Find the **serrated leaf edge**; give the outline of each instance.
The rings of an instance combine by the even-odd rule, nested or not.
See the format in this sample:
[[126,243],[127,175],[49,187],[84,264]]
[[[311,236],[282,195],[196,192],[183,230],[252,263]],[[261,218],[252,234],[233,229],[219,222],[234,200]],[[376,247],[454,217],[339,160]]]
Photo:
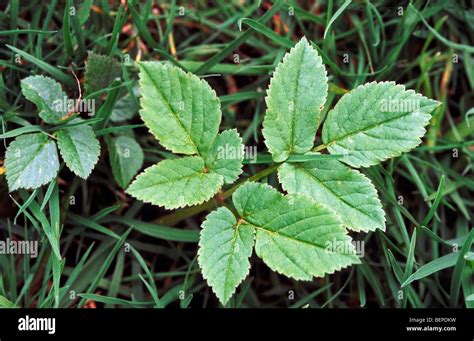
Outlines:
[[[85,180],[88,178],[94,169],[96,165],[99,160],[101,152],[101,147],[99,142],[96,137],[95,139],[94,137],[94,142],[90,142],[97,145],[99,151],[97,156],[94,159],[93,165],[89,171],[84,177],[76,172],[77,171],[73,169],[69,167],[69,166],[65,160],[63,153],[63,151],[59,142],[59,136],[58,138],[57,147],[58,147],[60,154],[66,165],[68,169],[74,173],[77,176]],[[76,148],[74,148],[76,152],[77,156],[79,154]],[[82,164],[81,162],[81,166],[82,170],[84,170]]]
[[[220,187],[216,192],[212,193],[207,197],[199,201],[191,203],[181,203],[178,205],[163,205],[153,201],[154,200],[148,200],[140,196],[138,196],[129,192],[130,187],[136,182],[139,176],[147,174],[151,169],[159,164],[159,163],[164,162],[171,159],[166,159],[160,161],[157,163],[148,167],[140,173],[137,174],[134,179],[128,186],[125,192],[135,198],[145,203],[149,203],[169,210],[181,208],[198,205],[211,199],[222,187],[224,183],[224,177],[218,173],[212,172],[214,174],[220,177],[221,183]],[[188,155],[188,157],[201,157],[196,155]]]
[[[20,84],[21,91],[23,96],[30,102],[34,104],[38,111],[38,114],[43,122],[50,124],[56,125],[61,124],[61,119],[66,116],[64,114],[63,116],[59,118],[57,122],[48,122],[42,117],[41,113],[44,109],[40,110],[37,104],[32,101],[31,99],[27,98],[26,94],[23,91],[23,86],[28,87],[27,91],[28,90],[32,90],[32,89],[28,83],[24,83],[25,80],[31,78],[41,78],[49,82],[49,81],[53,81],[55,87],[57,87],[66,97],[66,94],[61,84],[53,78],[42,75],[32,75],[21,79]],[[59,99],[63,101],[63,98]],[[68,113],[63,113],[66,114]]]
[[[274,76],[282,66],[289,58],[291,53],[295,50],[300,43],[305,44],[309,47],[308,48],[315,52],[318,60],[324,71],[325,82],[326,86],[326,94],[321,105],[319,109],[319,114],[320,114],[327,100],[329,87],[328,83],[329,83],[328,75],[326,67],[318,51],[312,47],[311,43],[307,40],[306,36],[303,36],[298,43],[297,43],[287,52],[279,63],[278,63],[273,72],[268,86],[266,90],[265,103],[268,110],[268,106],[269,91],[271,87],[274,80]],[[265,118],[262,123],[262,134],[265,129],[266,123],[265,125]],[[321,124],[321,116],[316,124],[317,124],[317,131]],[[300,155],[296,154],[289,152],[289,155]],[[271,154],[273,158],[273,153],[271,153]]]
[[[240,135],[237,129],[233,128],[234,129],[228,129],[224,130],[217,135],[214,140],[213,144],[215,143],[219,135],[221,135],[227,132],[228,133],[235,131],[239,140],[239,144],[241,148],[241,156],[238,160],[240,161],[240,170],[235,180],[231,182],[226,182],[224,178],[224,184],[230,184],[236,181],[240,176],[243,172],[244,151],[245,146],[244,146],[242,137]],[[207,163],[206,158],[204,158],[204,162],[207,168],[215,173],[212,167]]]
[[[344,162],[344,157],[340,160],[351,167],[356,168],[365,168],[373,166],[381,163],[389,159],[400,156],[409,151],[412,150],[421,144],[423,136],[427,133],[425,127],[429,125],[430,121],[429,118],[425,124],[421,126],[424,132],[421,137],[416,137],[418,142],[410,149],[388,154],[386,157],[377,161],[371,161],[367,163],[361,164],[360,166],[356,167],[347,162]],[[353,95],[353,92],[357,89],[365,87],[369,85],[376,84],[392,84],[397,87],[402,88],[404,92],[409,92],[407,93],[413,94],[423,99],[438,103],[439,107],[442,103],[436,100],[431,99],[417,92],[412,89],[406,89],[405,85],[401,84],[398,84],[393,81],[373,81],[366,83],[362,84],[352,90],[342,97],[346,96],[350,99]],[[327,148],[330,154],[334,154],[333,153],[330,148],[336,142],[342,140],[340,139],[324,143]],[[322,131],[322,136],[324,136],[325,124],[326,120],[331,112],[334,111],[340,100],[339,100],[335,107],[329,112],[323,124]],[[426,114],[431,116],[431,112]]]
[[[187,77],[196,79],[200,83],[206,87],[214,96],[217,100],[218,105],[221,113],[220,118],[219,127],[222,119],[222,108],[220,99],[214,89],[205,80],[198,76],[190,72],[186,72],[180,68],[174,66],[168,62],[161,63],[154,61],[146,61],[144,62],[137,62],[138,67],[140,71],[144,70],[142,66],[147,64],[151,65],[156,64],[162,67],[170,69],[171,68],[176,70]],[[139,111],[140,117],[144,123],[149,133],[154,136],[157,141],[166,149],[172,152],[172,153],[180,155],[181,153],[176,153],[166,146],[162,144],[161,139],[151,130],[149,122],[143,118],[141,113],[144,109],[140,101],[140,107]],[[202,155],[199,153],[199,149],[197,145],[196,145],[188,131],[183,127],[180,121],[173,111],[171,110],[179,123],[182,127],[183,131],[185,131],[189,138],[189,141],[193,146],[195,150],[194,154],[181,154],[183,155],[196,155],[200,156],[204,158],[207,155]],[[139,72],[139,84],[142,79],[142,72]],[[217,133],[213,140],[217,137],[218,133]]]
[[[52,181],[59,171],[59,166],[56,172],[56,174],[51,178],[43,181],[36,187],[32,187],[16,186],[12,188],[8,187],[10,193],[14,191],[19,189],[23,189],[30,190],[38,188]],[[9,184],[9,174],[6,161],[6,157],[5,159],[5,175],[7,180],[7,184]],[[57,154],[57,145],[55,141],[51,139],[48,138],[46,143],[52,142],[55,148]],[[15,142],[16,138],[15,138],[10,144],[14,142]],[[27,135],[34,135],[32,134],[24,134]],[[11,145],[7,146],[10,147],[10,146]],[[25,135],[20,135],[23,136]],[[59,158],[58,159],[59,162]]]
[[[373,192],[375,199],[381,210],[383,214],[383,223],[382,227],[369,228],[365,230],[363,229],[358,229],[343,223],[341,218],[341,214],[335,209],[329,206],[322,204],[327,208],[333,211],[335,215],[339,218],[343,226],[352,231],[357,232],[363,232],[367,233],[368,232],[375,231],[378,229],[385,232],[386,228],[386,214],[381,201],[379,197],[378,193],[373,183],[367,176],[357,169],[355,169],[342,163],[351,170],[356,172],[370,184],[371,192]],[[285,186],[280,176],[281,173],[277,171],[277,175],[279,183],[286,192],[290,194],[290,193]],[[314,201],[317,200],[304,193],[298,192],[296,193],[298,194],[307,196]],[[340,162],[339,160],[336,161]]]
[[[328,274],[334,274],[335,272],[348,267],[355,264],[360,264],[360,260],[358,258],[358,262],[350,262],[346,264],[342,265],[338,265],[331,271],[327,271],[321,276],[312,276],[308,278],[297,278],[294,276],[289,275],[285,273],[281,270],[273,267],[266,263],[264,259],[257,253],[257,256],[271,269],[279,274],[284,276],[288,278],[292,278],[296,280],[310,281],[314,278],[319,278],[323,277]],[[275,193],[276,193],[282,198],[286,198],[289,196],[303,197],[307,199],[311,202],[316,206],[334,212],[333,209],[323,204],[317,202],[311,197],[307,195],[302,193],[285,195],[280,192],[275,188],[267,184],[258,182],[249,181],[248,183],[255,183],[260,186],[268,188]],[[250,222],[248,222],[239,213],[239,214],[245,221],[248,225],[253,226],[255,231],[260,230],[271,233],[272,231],[267,230],[260,227],[256,226]],[[334,214],[335,219],[338,221],[341,226],[343,226],[342,222],[339,215]],[[255,234],[255,242],[254,249],[258,240],[256,232]],[[346,231],[346,236],[352,239],[348,232],[346,228],[344,228]]]
[[[222,304],[224,307],[229,300],[235,293],[238,287],[248,276],[251,268],[251,263],[244,276],[243,275],[241,280],[236,285],[231,293],[229,294],[229,298],[226,300],[221,300],[221,297],[217,293],[213,286],[209,285],[212,291]],[[198,262],[201,272],[203,279],[205,279],[208,284],[209,277],[207,275],[203,270],[202,272],[203,267],[201,263],[201,252],[202,248],[201,241],[201,237],[199,240],[197,253],[198,257]],[[255,227],[250,224],[246,224],[253,228],[252,251],[253,255],[256,239],[256,234]],[[237,229],[242,223],[239,224],[239,218],[234,216],[237,226],[232,228]],[[207,216],[205,221],[201,224],[201,228],[200,235],[201,236],[204,229],[203,225],[207,220]],[[222,209],[226,209],[226,207],[221,207],[216,210],[210,213],[209,215]],[[249,258],[249,262],[250,264],[250,259],[252,255]]]

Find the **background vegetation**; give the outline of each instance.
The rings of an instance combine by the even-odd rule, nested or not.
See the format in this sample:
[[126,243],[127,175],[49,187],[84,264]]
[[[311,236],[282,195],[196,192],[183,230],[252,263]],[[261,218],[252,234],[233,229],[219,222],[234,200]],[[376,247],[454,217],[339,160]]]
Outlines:
[[[22,190],[9,193],[4,175],[0,175],[0,239],[41,239],[39,257],[35,259],[14,255],[0,255],[0,306],[33,307],[217,307],[219,303],[202,278],[196,259],[197,241],[201,222],[207,213],[225,202],[232,185],[207,203],[191,208],[169,211],[134,200],[124,192],[112,175],[105,139],[118,134],[133,136],[143,149],[147,166],[170,156],[146,130],[137,114],[135,60],[168,60],[207,79],[220,97],[224,110],[222,129],[237,127],[247,146],[257,146],[263,164],[247,164],[243,175],[248,178],[270,165],[262,142],[261,123],[265,109],[264,97],[271,72],[287,50],[304,35],[319,47],[330,76],[329,97],[323,112],[327,113],[342,94],[367,81],[396,81],[444,104],[434,115],[423,144],[410,153],[363,171],[375,183],[387,214],[387,229],[354,237],[365,242],[365,256],[361,265],[306,283],[289,280],[271,271],[256,258],[252,258],[252,271],[228,306],[233,307],[474,307],[473,257],[471,252],[474,197],[473,159],[474,155],[474,51],[474,13],[472,1],[352,1],[136,1],[11,1],[0,4],[0,122],[1,126],[0,163],[12,136],[40,124],[35,107],[20,94],[20,79],[42,73],[58,80],[72,99],[80,95],[73,73],[83,82],[88,51],[110,56],[120,62],[120,82],[104,85],[104,90],[92,96],[109,113],[122,96],[129,94],[132,100],[125,106],[126,121],[111,122],[97,133],[102,145],[101,159],[86,182],[63,167],[56,181],[34,192]],[[64,264],[56,262],[45,236],[45,231],[56,229]],[[262,179],[275,187],[279,185],[273,174]]]

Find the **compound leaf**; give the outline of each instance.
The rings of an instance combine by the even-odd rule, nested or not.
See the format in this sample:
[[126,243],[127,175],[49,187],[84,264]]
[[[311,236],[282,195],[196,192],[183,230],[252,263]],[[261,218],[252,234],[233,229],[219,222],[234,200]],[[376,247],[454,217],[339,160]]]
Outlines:
[[320,118],[320,111],[326,99],[328,91],[328,81],[325,68],[320,57],[304,37],[284,58],[283,62],[278,65],[271,80],[266,99],[267,109],[263,124],[263,134],[265,138],[265,143],[276,162],[283,162],[292,154],[303,154],[309,151],[313,146],[316,132]]
[[17,137],[7,148],[5,162],[6,176],[10,192],[20,188],[31,189],[37,188],[51,181],[56,175],[59,169],[59,162],[57,150],[55,142],[43,134],[25,134]]
[[290,193],[300,193],[308,195],[317,202],[325,204],[333,209],[338,214],[344,225],[352,230],[368,232],[377,229],[385,230],[385,215],[375,188],[369,179],[359,172],[348,167],[337,160],[317,160],[303,163],[285,163],[280,166],[278,172],[279,179],[284,189]]
[[206,164],[210,170],[223,176],[225,183],[229,184],[234,182],[242,172],[242,164],[244,156],[244,148],[241,137],[239,135],[236,129],[224,131],[218,135],[206,158]]
[[336,215],[329,209],[322,205],[316,204],[309,196],[299,195],[291,195],[285,196],[266,184],[249,182],[238,188],[233,197],[233,202],[239,214],[246,223],[254,227],[256,231],[256,242],[255,247],[257,255],[273,270],[298,280],[311,280],[313,276],[320,277],[338,270],[352,264],[360,263],[349,235]]
[[199,204],[211,198],[220,188],[223,184],[224,179],[222,175],[208,171],[202,158],[198,156],[189,156],[181,158],[164,160],[155,165],[148,168],[143,172],[132,182],[127,191],[131,195],[141,200],[170,209]]
[[395,157],[414,148],[421,142],[421,138],[425,133],[425,127],[431,118],[430,114],[440,103],[416,93],[412,90],[406,90],[403,85],[397,85],[393,82],[372,82],[360,86],[344,96],[328,114],[323,127],[322,138],[330,153],[346,155],[342,161],[354,167],[368,167],[379,163],[389,158]]
[[113,175],[117,182],[122,188],[126,188],[143,164],[144,158],[144,154],[140,145],[132,137],[124,136],[120,136],[110,140],[108,144],[110,161],[112,168]]
[[254,243],[254,231],[253,227],[246,224],[239,223],[231,211],[224,207],[222,207],[217,210],[209,214],[203,224],[199,244],[198,261],[202,270],[203,276],[211,287],[222,304],[225,305],[234,292],[236,288],[248,274],[250,267],[249,257],[251,256]]
[[31,76],[21,80],[21,86],[22,92],[25,97],[36,105],[39,111],[39,115],[44,122],[51,124],[57,124],[61,123],[61,119],[68,114],[66,107],[67,99],[66,95],[62,89],[60,84],[51,78],[39,75],[37,76]]
[[142,95],[140,99],[141,107],[140,114],[145,124],[164,147],[175,153],[205,156],[212,145],[217,135],[221,119],[220,102],[215,92],[205,81],[190,73],[186,73],[177,67],[166,63],[150,62],[139,63],[140,90]]
[[[84,179],[87,179],[93,169],[99,158],[100,152],[100,146],[99,142],[96,138],[93,129],[88,125],[83,124],[59,130],[56,135],[59,148],[61,155],[69,169],[72,171],[78,176]],[[72,123],[81,123],[82,119],[77,118],[72,121]]]

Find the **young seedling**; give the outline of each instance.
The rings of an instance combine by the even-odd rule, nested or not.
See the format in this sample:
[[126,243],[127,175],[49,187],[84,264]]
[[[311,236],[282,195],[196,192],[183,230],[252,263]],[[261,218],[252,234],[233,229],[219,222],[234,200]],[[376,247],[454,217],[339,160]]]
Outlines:
[[76,113],[72,113],[66,103],[67,98],[59,83],[50,78],[42,76],[30,76],[21,81],[22,94],[37,106],[40,118],[55,131],[54,136],[43,132],[19,135],[9,145],[6,152],[5,165],[6,174],[9,190],[13,191],[20,188],[35,189],[49,182],[55,178],[59,170],[59,159],[55,139],[57,142],[61,155],[69,169],[84,180],[88,177],[98,160],[100,153],[100,145],[92,128],[82,119],[77,117]]
[[[238,184],[232,198],[233,207],[222,207],[209,214],[203,223],[199,243],[198,260],[203,275],[222,304],[226,305],[238,286],[248,274],[253,250],[274,271],[297,280],[311,280],[360,262],[348,231],[365,232],[385,229],[385,215],[374,184],[356,168],[373,166],[410,150],[420,144],[432,112],[441,104],[393,82],[373,82],[362,85],[344,95],[324,119],[320,116],[328,93],[327,73],[321,57],[304,37],[283,59],[273,74],[266,96],[267,109],[263,124],[263,136],[285,195],[266,184],[249,181]],[[171,209],[200,204],[212,198],[225,185],[234,183],[242,172],[244,146],[236,129],[219,132],[222,115],[219,98],[205,81],[170,64],[155,62],[139,62],[141,118],[163,147],[176,155],[146,169],[127,187],[127,193],[143,201]],[[39,187],[55,178],[59,165],[56,144],[46,133],[20,135],[8,147],[5,165],[10,190]],[[89,175],[99,156],[99,145],[92,128],[75,118],[72,122],[80,125],[58,129],[55,135],[63,158],[70,169],[83,178]],[[37,76],[24,79],[22,83],[23,94],[36,104],[45,123],[56,125],[64,123],[62,118],[69,114],[53,107],[54,100],[65,97],[60,85],[46,77]],[[108,141],[115,178],[125,188],[143,161],[143,153],[136,153],[140,160],[134,163],[121,157],[120,149],[132,142],[125,137]],[[316,135],[322,122],[322,145],[314,146]],[[134,150],[142,151],[138,143]]]
[[[37,106],[40,118],[48,125],[44,128],[37,127],[39,132],[31,134],[24,134],[19,128],[19,135],[15,135],[16,139],[10,143],[6,153],[5,167],[9,190],[13,191],[20,188],[34,189],[50,182],[57,174],[60,167],[56,143],[68,168],[81,178],[87,179],[99,159],[100,153],[100,145],[94,130],[98,128],[78,117],[79,107],[87,110],[91,116],[95,114],[95,98],[120,75],[120,65],[111,57],[90,53],[85,66],[84,85],[86,93],[90,98],[83,100],[79,80],[78,85],[80,96],[75,101],[67,98],[59,83],[49,77],[39,76],[27,77],[21,81],[22,94]],[[126,188],[142,166],[144,157],[142,148],[133,137],[122,135],[113,137],[106,135],[105,140],[109,150],[109,157],[113,175],[120,187]],[[130,96],[126,96],[116,102],[110,117],[111,121],[122,121],[132,118],[133,112]],[[109,118],[102,117],[96,124]]]
[[[385,230],[385,215],[375,187],[368,178],[354,168],[369,167],[408,151],[419,144],[431,117],[430,113],[440,104],[392,82],[373,82],[362,85],[344,95],[323,121],[322,145],[315,147],[314,142],[321,120],[321,114],[328,92],[328,81],[322,59],[304,37],[283,59],[274,72],[266,96],[267,110],[263,124],[265,143],[277,166],[278,178],[287,195],[283,195],[269,185],[247,181],[234,192],[232,200],[236,212],[224,206],[209,214],[202,225],[198,259],[203,275],[224,306],[250,271],[250,257],[253,251],[274,271],[298,280],[308,280],[330,274],[350,265],[360,263],[347,230],[364,231]],[[146,125],[164,147],[177,154],[189,155],[180,158],[165,160],[145,170],[129,187],[128,193],[144,201],[170,208],[199,204],[211,198],[224,184],[234,182],[241,173],[242,159],[219,154],[219,150],[227,144],[239,150],[243,147],[237,132],[233,130],[218,134],[221,114],[218,98],[206,82],[171,65],[153,62],[140,64],[141,109],[140,114]],[[293,155],[307,156],[307,162],[287,162]],[[322,150],[327,150],[333,159],[319,157]]]

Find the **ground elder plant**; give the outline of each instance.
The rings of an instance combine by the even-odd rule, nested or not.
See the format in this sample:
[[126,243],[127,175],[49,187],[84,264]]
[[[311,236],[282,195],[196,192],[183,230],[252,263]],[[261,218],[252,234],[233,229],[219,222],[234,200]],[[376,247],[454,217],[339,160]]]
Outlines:
[[[372,82],[361,85],[344,95],[325,118],[321,115],[328,93],[327,73],[321,58],[305,37],[284,56],[272,75],[266,98],[267,108],[263,123],[264,141],[276,165],[275,170],[285,194],[266,184],[252,181],[239,182],[232,196],[232,205],[221,207],[208,215],[202,225],[199,244],[198,259],[203,275],[223,305],[229,301],[238,286],[247,276],[251,267],[250,258],[254,249],[258,257],[274,271],[297,280],[311,280],[360,262],[349,233],[385,230],[385,215],[374,184],[357,169],[373,166],[410,150],[420,144],[432,112],[441,104],[393,82]],[[219,132],[221,113],[220,103],[215,93],[204,80],[168,63],[144,62],[138,64],[140,80],[140,117],[162,146],[176,155],[146,169],[128,186],[127,193],[143,201],[171,209],[200,204],[215,196],[225,184],[233,184],[242,172],[243,152],[242,140],[235,129]],[[314,146],[315,137],[321,127],[323,144]]]
[[0,308],[330,308],[474,308],[474,175],[474,10],[471,1],[282,1],[167,1],[11,0],[0,3]]
[[474,307],[473,207],[474,111],[473,5],[466,1],[415,1],[400,3],[379,0],[361,1],[62,1],[9,1],[0,4],[0,307],[37,308],[162,308],[166,307],[287,308],[421,308]]
[[39,132],[17,136],[10,144],[6,152],[5,163],[5,169],[9,190],[13,191],[21,188],[28,189],[35,189],[48,183],[56,177],[60,165],[57,148],[69,169],[81,178],[86,179],[92,171],[99,158],[100,152],[100,145],[92,128],[82,119],[77,117],[77,112],[66,104],[68,100],[59,83],[49,77],[41,76],[31,76],[21,80],[21,87],[23,95],[37,106],[39,116],[48,126],[44,129],[35,129]]
[[[9,190],[13,191],[21,188],[28,189],[35,189],[53,180],[59,172],[60,164],[57,147],[67,167],[76,175],[83,179],[87,179],[99,159],[100,153],[100,145],[95,131],[106,125],[100,111],[95,118],[95,95],[119,76],[120,65],[113,59],[107,56],[90,53],[85,68],[85,95],[89,95],[89,99],[74,99],[68,98],[58,82],[46,76],[31,76],[21,80],[21,87],[23,96],[36,105],[39,116],[45,125],[44,127],[25,127],[9,134],[16,137],[7,148],[5,160],[5,169]],[[116,137],[106,136],[105,140],[109,150],[110,165],[115,179],[122,188],[126,188],[143,164],[144,156],[142,149],[132,136],[120,134]],[[114,122],[125,121],[133,117],[133,106],[130,102],[130,96],[124,96],[118,100],[112,109],[109,119]],[[87,120],[79,117],[81,112],[87,112],[91,118]]]

